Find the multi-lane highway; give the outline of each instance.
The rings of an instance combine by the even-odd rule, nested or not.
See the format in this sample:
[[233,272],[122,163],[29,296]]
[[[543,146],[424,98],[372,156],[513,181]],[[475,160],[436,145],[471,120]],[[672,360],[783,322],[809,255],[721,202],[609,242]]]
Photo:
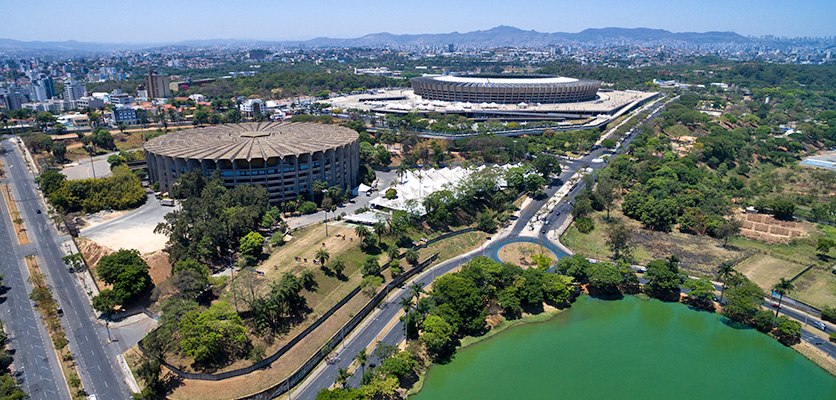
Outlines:
[[[69,399],[70,395],[62,376],[57,356],[53,349],[50,337],[43,324],[39,313],[34,309],[34,305],[28,297],[32,287],[28,282],[28,272],[23,260],[26,255],[17,244],[16,234],[7,210],[5,199],[0,195],[0,270],[3,275],[3,292],[0,296],[0,315],[4,323],[5,330],[9,338],[9,346],[14,352],[14,371],[21,384],[22,389],[33,399]],[[6,164],[5,169],[8,175],[10,167]]]
[[62,246],[70,237],[60,235],[49,220],[42,201],[33,182],[34,177],[28,170],[17,144],[8,139],[2,142],[4,164],[11,189],[32,243],[22,248],[15,241],[6,243],[3,248],[9,251],[16,251],[18,255],[35,254],[57,300],[64,310],[62,324],[68,339],[70,348],[76,360],[83,385],[88,394],[96,395],[98,399],[126,399],[130,397],[125,379],[116,364],[116,343],[108,343],[105,328],[97,319],[78,281],[68,270],[66,266],[61,260],[63,256]]

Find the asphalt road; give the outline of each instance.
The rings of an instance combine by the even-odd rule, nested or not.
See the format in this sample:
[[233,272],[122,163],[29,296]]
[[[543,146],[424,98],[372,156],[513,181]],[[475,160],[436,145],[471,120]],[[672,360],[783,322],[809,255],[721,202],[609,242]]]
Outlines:
[[[70,399],[70,395],[63,380],[58,359],[52,347],[51,340],[39,313],[34,309],[34,305],[29,298],[31,287],[27,280],[29,275],[23,260],[32,246],[23,249],[18,244],[12,223],[7,211],[5,200],[0,196],[0,248],[0,273],[4,274],[3,283],[4,292],[0,298],[0,312],[9,340],[9,347],[14,353],[14,361],[13,368],[22,388],[33,400],[44,399]],[[7,174],[10,169],[6,166]]]
[[70,238],[59,235],[47,218],[46,211],[37,214],[36,210],[46,210],[38,194],[32,176],[27,169],[17,145],[6,139],[1,146],[6,150],[4,158],[8,179],[32,243],[31,248],[27,254],[37,254],[41,268],[47,276],[56,299],[65,311],[62,321],[69,343],[70,348],[77,362],[82,382],[88,394],[95,394],[100,399],[125,399],[130,398],[128,387],[121,372],[116,371],[116,349],[114,345],[107,342],[107,335],[104,325],[99,323],[80,285],[61,260],[62,256],[61,245]]

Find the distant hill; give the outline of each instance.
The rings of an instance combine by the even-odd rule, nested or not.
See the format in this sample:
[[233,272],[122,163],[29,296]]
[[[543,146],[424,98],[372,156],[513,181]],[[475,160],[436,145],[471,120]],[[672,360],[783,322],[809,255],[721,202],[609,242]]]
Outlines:
[[739,44],[752,43],[756,40],[731,32],[672,32],[660,29],[638,28],[614,28],[587,29],[577,33],[545,33],[508,26],[499,26],[491,29],[461,33],[457,32],[434,34],[409,34],[373,33],[358,38],[340,39],[321,37],[303,41],[273,41],[230,39],[216,39],[194,40],[170,43],[133,43],[129,44],[109,43],[93,43],[73,41],[49,42],[36,41],[28,42],[9,39],[0,39],[0,52],[11,53],[49,52],[74,53],[107,52],[121,50],[136,50],[152,48],[196,48],[219,47],[241,48],[272,47],[292,47],[303,46],[307,48],[334,47],[391,47],[442,46],[450,44],[468,47],[493,47],[512,46],[529,47],[576,43],[602,46],[625,43],[650,45],[659,44],[719,44],[734,43]]

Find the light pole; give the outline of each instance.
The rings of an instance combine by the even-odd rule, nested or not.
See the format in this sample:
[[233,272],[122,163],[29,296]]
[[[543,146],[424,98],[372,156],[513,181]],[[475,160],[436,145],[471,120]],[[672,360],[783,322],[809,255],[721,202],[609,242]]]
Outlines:
[[[327,216],[328,208],[324,207],[323,208],[325,215],[324,219],[325,231],[326,237],[329,237],[327,226]],[[322,190],[323,196],[328,193],[327,190]]]

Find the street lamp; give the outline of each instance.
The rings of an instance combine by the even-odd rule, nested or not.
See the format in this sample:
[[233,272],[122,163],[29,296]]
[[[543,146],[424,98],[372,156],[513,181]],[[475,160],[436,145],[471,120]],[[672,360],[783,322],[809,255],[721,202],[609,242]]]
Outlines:
[[[325,215],[324,219],[325,231],[326,237],[329,237],[327,226],[327,216],[328,208],[324,207],[323,208]],[[323,195],[327,194],[328,192],[327,190],[323,189],[322,191]]]

